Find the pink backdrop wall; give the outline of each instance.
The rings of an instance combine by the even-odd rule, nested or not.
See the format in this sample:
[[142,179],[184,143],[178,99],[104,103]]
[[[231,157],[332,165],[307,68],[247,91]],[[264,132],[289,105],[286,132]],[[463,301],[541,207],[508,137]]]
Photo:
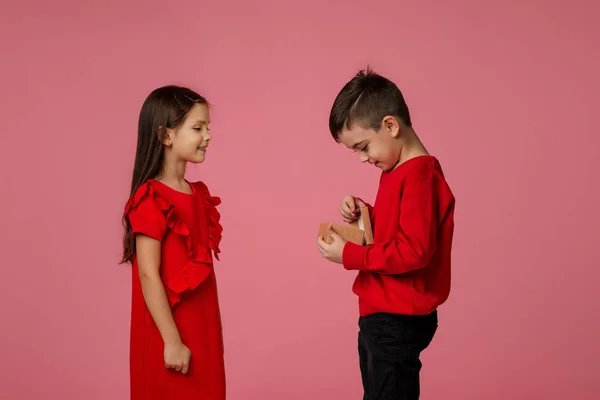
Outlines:
[[328,111],[338,90],[358,69],[369,64],[398,83],[409,101],[418,134],[442,162],[457,199],[453,292],[441,312],[439,334],[424,356],[423,398],[452,400],[539,399],[597,399],[600,395],[600,352],[598,230],[599,226],[598,139],[600,8],[595,1],[398,1],[336,1],[174,2],[113,1],[87,5],[79,1],[4,3],[0,15],[1,170],[0,237],[2,276],[0,280],[0,399],[128,399],[129,267],[116,265],[120,249],[120,217],[127,194],[133,160],[137,114],[145,96],[157,86],[173,82],[190,85],[214,102],[214,142],[205,165],[189,169],[191,179],[204,179],[224,201],[222,209],[225,232],[222,262],[217,265],[225,333],[229,398],[235,400],[359,399],[361,391],[356,351],[357,305],[350,288],[354,275],[321,260],[313,242],[319,222],[336,219],[339,199],[350,192],[373,200],[379,174],[332,141],[327,130]]

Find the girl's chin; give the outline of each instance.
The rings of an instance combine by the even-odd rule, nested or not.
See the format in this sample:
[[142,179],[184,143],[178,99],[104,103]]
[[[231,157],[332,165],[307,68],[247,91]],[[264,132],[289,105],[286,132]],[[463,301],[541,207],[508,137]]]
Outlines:
[[197,154],[193,157],[187,160],[189,162],[194,164],[198,164],[204,162],[205,158],[205,156],[204,152]]

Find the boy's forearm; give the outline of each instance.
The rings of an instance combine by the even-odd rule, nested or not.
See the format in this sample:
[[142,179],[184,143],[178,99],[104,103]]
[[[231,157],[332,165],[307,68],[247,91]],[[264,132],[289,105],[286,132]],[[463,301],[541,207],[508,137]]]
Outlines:
[[164,343],[175,343],[182,342],[176,325],[171,310],[163,284],[159,276],[149,276],[142,274],[140,276],[142,290],[146,304],[160,333]]
[[346,243],[343,254],[343,264],[346,269],[353,270],[361,270],[387,274],[402,274],[426,267],[435,251],[436,245],[437,225],[436,216],[434,210],[435,203],[432,190],[432,181],[426,180],[408,183],[404,188],[402,203],[402,211],[399,218],[397,231],[395,235],[384,240],[379,239],[375,244],[367,246],[358,246],[352,243]]
[[385,274],[396,275],[410,272],[418,269],[425,268],[428,264],[434,251],[434,247],[419,248],[415,248],[405,241],[400,239],[396,239],[386,243],[379,243],[374,245],[360,246],[350,242],[346,243],[343,253],[342,261],[345,268],[349,270],[360,270]]

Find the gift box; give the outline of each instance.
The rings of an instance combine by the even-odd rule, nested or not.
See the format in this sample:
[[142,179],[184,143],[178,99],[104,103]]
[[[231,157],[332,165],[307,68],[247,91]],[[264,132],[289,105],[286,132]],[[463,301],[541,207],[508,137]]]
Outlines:
[[366,206],[359,209],[359,216],[357,220],[349,224],[321,223],[319,229],[319,236],[323,236],[326,243],[331,243],[332,241],[329,230],[329,226],[332,226],[333,230],[342,238],[347,241],[360,245],[368,245],[373,244],[373,236],[369,210]]

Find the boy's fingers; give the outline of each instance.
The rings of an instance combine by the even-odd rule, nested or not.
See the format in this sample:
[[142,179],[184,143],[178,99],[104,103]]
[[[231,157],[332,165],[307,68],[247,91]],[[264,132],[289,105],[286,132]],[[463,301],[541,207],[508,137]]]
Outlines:
[[350,197],[349,197],[345,199],[343,203],[346,209],[352,212],[355,206],[354,201],[355,200]]
[[337,233],[333,228],[330,228],[330,237],[331,237],[333,241],[337,241],[340,237]]
[[323,248],[323,244],[325,243],[322,238],[323,237],[319,237],[317,244],[317,248],[321,255],[324,256],[325,254],[325,249]]
[[318,238],[317,242],[317,246],[320,251],[324,251],[327,244],[325,241],[323,236],[321,234]]
[[356,216],[357,210],[351,211],[353,210],[348,209],[347,210],[343,210],[342,213],[343,216],[348,218],[352,218]]
[[346,223],[350,223],[356,220],[357,218],[356,214],[351,216],[343,216],[342,218]]

